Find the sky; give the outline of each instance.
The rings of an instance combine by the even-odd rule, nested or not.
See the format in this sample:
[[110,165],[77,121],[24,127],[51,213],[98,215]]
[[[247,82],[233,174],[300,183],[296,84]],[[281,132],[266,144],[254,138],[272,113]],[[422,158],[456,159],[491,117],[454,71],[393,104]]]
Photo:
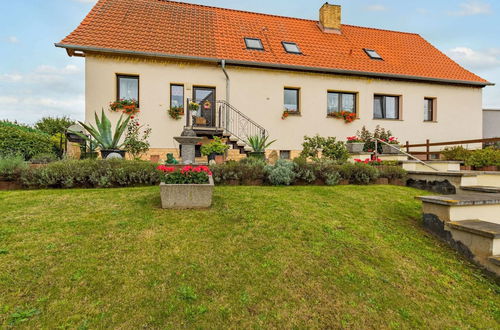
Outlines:
[[[0,22],[0,118],[31,124],[45,116],[67,116],[79,120],[84,119],[84,59],[79,57],[69,58],[64,49],[55,48],[54,43],[59,42],[76,27],[95,4],[96,0],[0,0],[0,11],[2,15]],[[485,108],[500,108],[500,0],[428,0],[412,1],[390,0],[330,0],[330,3],[342,5],[343,23],[347,24],[418,33],[461,65],[497,85],[485,88],[483,104]],[[326,0],[245,0],[241,1],[221,0],[191,0],[186,2],[310,19],[318,19],[318,10]]]

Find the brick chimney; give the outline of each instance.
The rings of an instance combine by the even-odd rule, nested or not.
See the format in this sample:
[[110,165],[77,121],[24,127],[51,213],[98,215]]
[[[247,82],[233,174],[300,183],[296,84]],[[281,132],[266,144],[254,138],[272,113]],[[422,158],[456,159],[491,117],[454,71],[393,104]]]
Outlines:
[[320,9],[320,15],[319,25],[323,32],[328,33],[334,33],[341,34],[341,5],[332,5],[327,2]]

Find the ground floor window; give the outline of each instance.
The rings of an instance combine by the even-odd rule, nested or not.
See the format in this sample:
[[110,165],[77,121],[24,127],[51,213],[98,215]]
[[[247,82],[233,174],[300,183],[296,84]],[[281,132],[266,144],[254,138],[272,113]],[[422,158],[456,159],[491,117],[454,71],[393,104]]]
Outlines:
[[376,95],[374,97],[374,119],[391,119],[396,120],[400,118],[400,96]]
[[435,99],[433,98],[425,98],[424,101],[424,121],[435,121]]
[[346,112],[356,113],[356,94],[354,93],[332,92],[328,92],[327,113],[329,114],[342,111],[348,111]]
[[139,105],[139,76],[129,75],[117,75],[117,100],[135,100]]
[[299,99],[300,95],[300,89],[296,88],[285,88],[284,91],[284,104],[285,110],[289,112],[290,113],[299,113],[300,111]]
[[184,85],[176,84],[171,84],[170,91],[170,108],[180,108],[184,111]]
[[280,153],[280,159],[284,159],[289,160],[291,159],[291,151],[289,150],[281,150]]

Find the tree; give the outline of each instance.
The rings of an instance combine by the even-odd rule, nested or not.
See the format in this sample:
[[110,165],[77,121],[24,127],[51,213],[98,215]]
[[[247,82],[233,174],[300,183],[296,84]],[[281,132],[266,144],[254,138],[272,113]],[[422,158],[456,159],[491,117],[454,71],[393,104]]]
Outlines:
[[65,116],[62,117],[44,117],[37,122],[34,126],[36,129],[52,136],[52,140],[54,141],[54,148],[58,156],[62,157],[65,148],[64,147],[66,143],[66,130],[76,122]]

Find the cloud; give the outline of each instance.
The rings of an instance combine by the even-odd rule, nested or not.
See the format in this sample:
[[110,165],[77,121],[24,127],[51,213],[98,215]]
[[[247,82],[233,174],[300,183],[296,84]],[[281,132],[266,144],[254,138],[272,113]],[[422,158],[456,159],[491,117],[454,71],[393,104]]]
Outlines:
[[476,15],[491,14],[492,12],[491,6],[490,4],[475,0],[469,0],[469,1],[462,3],[459,5],[460,9],[456,11],[449,12],[448,14],[454,16],[469,16]]
[[500,49],[491,49],[483,51],[474,50],[470,48],[466,47],[457,47],[448,51],[447,54],[454,60],[463,66],[473,71],[482,71],[494,69],[500,69]]
[[19,39],[15,36],[9,36],[9,38],[8,36],[6,40],[9,44],[10,43],[14,44],[19,43]]
[[375,5],[370,5],[365,7],[365,10],[372,11],[380,12],[382,11],[386,11],[387,9],[388,8],[383,5],[379,4],[373,4]]

